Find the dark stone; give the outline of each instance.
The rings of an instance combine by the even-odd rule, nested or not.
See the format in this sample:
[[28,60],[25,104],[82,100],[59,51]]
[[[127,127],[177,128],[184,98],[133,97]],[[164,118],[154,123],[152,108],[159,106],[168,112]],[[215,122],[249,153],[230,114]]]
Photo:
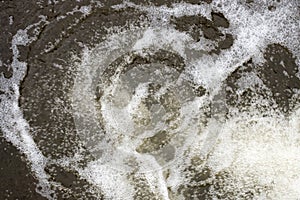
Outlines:
[[227,19],[226,19],[222,13],[217,13],[213,12],[211,13],[212,17],[212,20],[215,26],[220,27],[228,28],[229,27],[229,23]]
[[[226,80],[226,87],[228,88],[226,91],[227,96],[226,98],[227,104],[238,107],[242,110],[246,110],[252,103],[254,97],[260,96],[266,99],[273,98],[278,105],[280,110],[285,113],[289,113],[300,101],[291,97],[295,94],[294,90],[300,90],[300,80],[296,75],[298,72],[298,67],[295,62],[295,58],[292,54],[287,48],[282,46],[278,44],[270,44],[266,49],[264,55],[266,62],[261,66],[257,66],[252,63],[251,59],[235,70]],[[257,85],[250,88],[246,89],[244,93],[240,95],[237,95],[236,92],[238,90],[238,86],[236,83],[242,76],[246,76],[251,72],[257,75],[267,87],[272,94],[272,96],[268,95],[268,91],[262,89]],[[255,104],[261,109],[272,109],[270,108],[263,108],[260,104]]]
[[253,72],[255,73],[256,66],[252,63],[252,58],[244,63],[231,73],[226,79],[224,88],[226,93],[226,104],[235,107],[239,108],[240,111],[247,111],[252,104],[253,99],[257,96],[262,95],[266,97],[264,98],[268,98],[264,92],[260,91],[260,90],[259,86],[254,86],[254,88],[246,88],[243,94],[237,94],[238,88],[239,90],[239,85],[236,83],[238,82],[240,78],[248,76],[249,73]]
[[226,49],[230,48],[233,44],[234,40],[232,35],[230,34],[226,34],[225,37],[225,39],[219,42],[218,45],[220,49]]
[[[171,5],[175,3],[179,3],[183,1],[181,0],[129,0],[132,2],[139,5],[147,5],[162,6],[166,6],[170,7]],[[212,0],[185,0],[184,2],[192,4],[196,4],[199,5],[205,3],[211,4]]]
[[203,26],[202,30],[203,32],[204,37],[208,39],[214,40],[220,37],[221,35],[221,33],[216,28],[208,26]]
[[296,75],[298,72],[298,67],[295,62],[295,58],[291,52],[285,47],[279,44],[270,44],[266,49],[264,55],[266,61],[264,65],[259,69],[259,75],[264,83],[272,91],[273,97],[278,105],[284,112],[288,112],[292,109],[295,102],[291,102],[291,98],[294,94],[293,89],[300,89],[300,80]]
[[222,34],[214,24],[213,22],[204,17],[200,15],[195,15],[197,16],[185,16],[177,18],[172,18],[172,22],[177,30],[182,31],[188,32],[193,38],[194,40],[199,41],[200,37],[201,37],[200,32],[200,30],[202,30],[204,37],[208,39],[214,40],[219,39]]
[[[207,39],[208,39],[216,41],[220,40],[222,35],[225,35],[217,28],[220,27],[229,28],[229,23],[222,13],[211,12],[212,17],[212,21],[200,15],[191,16],[173,17],[170,22],[174,24],[176,29],[180,31],[189,33],[193,39],[197,42],[201,39],[202,35],[201,34],[201,30],[203,34],[203,36]],[[221,41],[218,48],[212,51],[212,53],[220,53],[220,49],[226,49],[230,47],[232,45],[233,41],[232,35],[226,33],[226,37],[224,41]]]
[[198,4],[199,5],[205,3],[209,4],[212,3],[212,0],[185,0],[185,2],[192,4]]
[[174,3],[176,3],[179,1],[177,0],[132,0],[130,1],[136,4],[148,5],[161,6],[163,5],[170,6]]
[[200,28],[201,25],[204,25],[210,22],[208,19],[201,15],[196,15],[194,16],[183,16],[178,18],[174,17],[173,18],[171,21],[174,25],[175,23],[175,28],[180,31],[190,31],[191,29],[191,27],[195,26],[196,28]]

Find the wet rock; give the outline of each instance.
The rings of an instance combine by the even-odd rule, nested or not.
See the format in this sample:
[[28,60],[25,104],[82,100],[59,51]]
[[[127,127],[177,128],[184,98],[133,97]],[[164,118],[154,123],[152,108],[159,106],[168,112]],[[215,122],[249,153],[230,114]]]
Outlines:
[[[212,22],[203,16],[199,15],[194,15],[196,16],[184,16],[177,18],[173,18],[171,22],[174,24],[176,29],[183,32],[187,32],[192,36],[195,41],[199,41],[201,36],[201,34],[200,30],[206,30],[206,33],[209,34],[207,29],[212,27]],[[213,30],[212,32],[215,34]],[[210,36],[208,35],[207,35],[208,37]]]
[[[258,85],[249,85],[241,90],[240,85],[239,83],[242,82],[245,77],[250,77],[252,74],[252,79],[255,78],[256,70],[255,72],[256,67],[253,63],[251,59],[244,63],[229,75],[226,80],[224,88],[225,88],[226,94],[226,104],[234,107],[239,108],[240,111],[247,111],[258,97],[256,97],[262,95],[263,98],[268,98],[265,91],[260,91],[262,86]],[[255,105],[259,106],[259,103]],[[250,83],[246,83],[244,84],[248,84]]]
[[211,13],[212,17],[212,20],[215,26],[220,27],[228,28],[229,27],[229,23],[227,19],[226,19],[222,13],[217,13],[213,12]]
[[[240,110],[247,110],[253,103],[255,101],[259,99],[267,99],[269,103],[269,106],[273,106],[273,99],[279,107],[280,110],[285,113],[289,113],[300,101],[292,98],[296,91],[300,89],[300,80],[296,75],[298,72],[298,67],[295,62],[295,58],[287,48],[277,44],[270,44],[266,49],[264,55],[266,62],[261,66],[254,65],[251,59],[235,70],[226,80],[226,93],[227,95],[226,100],[229,105],[235,106],[240,108]],[[249,85],[249,88],[244,88],[243,92],[238,94],[238,91],[240,87],[238,83],[243,78],[247,77],[249,76],[255,77],[259,80],[261,80],[264,85],[255,84]],[[259,100],[256,104],[259,108],[257,109],[275,109],[270,107],[264,107]]]
[[198,5],[203,3],[207,3],[208,4],[212,3],[212,0],[186,0],[185,2],[193,4],[198,4]]
[[[175,24],[175,29],[180,30],[178,31],[186,32],[197,42],[201,40],[201,37],[214,41],[218,41],[218,45],[214,49],[206,53],[213,54],[211,53],[218,54],[223,50],[230,48],[233,44],[234,40],[233,36],[230,34],[226,34],[222,33],[219,29],[220,27],[227,28],[229,27],[229,22],[222,13],[211,12],[212,20],[210,20],[200,15],[188,16],[184,16],[176,18],[175,17],[171,19],[171,23]],[[224,37],[225,34],[225,39]]]
[[132,0],[130,1],[136,4],[149,5],[161,6],[164,5],[170,6],[173,3],[179,2],[176,0]]
[[213,11],[212,16],[213,21],[209,20],[203,16],[199,15],[191,16],[183,16],[178,18],[174,18],[172,19],[172,23],[174,24],[176,29],[180,31],[184,31],[190,33],[196,41],[199,40],[200,36],[200,29],[203,33],[203,36],[208,39],[214,40],[218,39],[223,35],[218,28],[219,27],[223,27],[227,28],[229,27],[229,23],[222,13],[214,13]]
[[[148,5],[161,6],[166,6],[170,7],[171,5],[175,3],[179,3],[183,1],[181,0],[132,0],[130,1],[136,4]],[[197,4],[200,5],[198,4],[208,3],[208,4],[212,2],[212,0],[186,0],[185,2],[193,4]]]
[[226,49],[230,48],[233,44],[234,40],[232,35],[230,34],[226,34],[225,37],[225,39],[221,41],[219,41],[218,46],[220,49]]
[[208,26],[203,26],[202,30],[203,32],[204,37],[208,39],[214,40],[218,38],[222,35],[216,28]]
[[259,68],[259,73],[258,75],[267,86],[272,92],[272,96],[281,109],[285,112],[290,111],[293,107],[295,103],[291,98],[295,94],[294,90],[300,90],[300,79],[296,75],[298,72],[298,67],[295,62],[295,58],[291,52],[285,47],[279,44],[272,44],[267,47],[265,51],[264,56],[266,60],[265,64]]

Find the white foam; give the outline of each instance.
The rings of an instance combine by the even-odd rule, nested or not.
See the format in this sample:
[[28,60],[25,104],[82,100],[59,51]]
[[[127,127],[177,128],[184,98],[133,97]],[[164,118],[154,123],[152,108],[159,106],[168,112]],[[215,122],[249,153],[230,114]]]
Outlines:
[[[229,171],[231,176],[226,178],[226,182],[236,182],[232,187],[224,187],[221,192],[223,193],[232,192],[234,196],[239,196],[248,185],[266,186],[271,188],[265,191],[267,198],[274,199],[294,199],[299,198],[300,194],[298,189],[300,178],[299,174],[300,166],[300,148],[299,109],[295,111],[291,120],[280,117],[239,117],[228,120],[224,125],[219,136],[218,141],[212,153],[207,162],[211,169],[216,173],[224,170]],[[256,194],[255,198],[259,198],[261,194]]]
[[49,176],[45,173],[44,168],[47,160],[41,153],[29,132],[29,127],[28,123],[24,120],[23,116],[18,104],[18,100],[20,96],[19,91],[19,85],[25,74],[27,65],[25,62],[20,62],[18,59],[20,55],[19,53],[18,46],[23,45],[23,46],[29,44],[37,38],[35,36],[31,37],[28,36],[27,31],[37,26],[44,21],[43,17],[39,23],[33,24],[29,26],[24,30],[20,29],[13,37],[12,41],[13,61],[11,65],[14,71],[13,75],[10,79],[6,79],[3,77],[0,78],[0,83],[1,89],[7,92],[6,94],[1,96],[0,107],[0,126],[5,138],[18,148],[21,152],[25,154],[27,159],[34,174],[38,181],[38,185],[43,189],[36,191],[49,199],[54,199],[50,196],[53,192],[50,187],[50,184],[48,180]]
[[85,178],[95,185],[96,185],[102,189],[106,198],[109,199],[116,199],[121,200],[123,196],[124,197],[128,199],[133,199],[132,193],[133,194],[134,193],[133,186],[131,186],[129,181],[124,174],[122,174],[116,173],[115,169],[110,167],[109,163],[106,165],[102,165],[96,162],[93,163],[91,163],[82,171],[80,171],[81,176]]
[[[119,55],[123,52],[148,48],[161,48],[174,51],[186,59],[190,71],[185,73],[191,74],[194,81],[205,85],[213,94],[218,94],[223,81],[233,70],[252,57],[255,63],[260,63],[264,61],[262,51],[268,44],[276,42],[292,48],[291,43],[282,39],[289,29],[282,33],[282,24],[286,21],[295,25],[297,23],[287,17],[296,13],[289,5],[284,5],[272,13],[262,10],[256,13],[235,2],[231,3],[223,3],[220,8],[216,3],[210,6],[193,6],[189,4],[177,4],[174,8],[147,6],[139,6],[129,3],[122,4],[119,8],[128,6],[140,9],[149,13],[155,24],[140,33],[138,37],[129,38],[125,35],[119,34],[110,36],[110,43],[100,44],[99,48],[105,47],[114,52],[120,48]],[[200,130],[204,131],[199,137],[192,133],[186,141],[187,149],[190,148],[192,152],[196,153],[198,149],[205,156],[209,151],[213,154],[206,162],[214,174],[225,169],[230,169],[232,180],[229,180],[224,190],[211,192],[224,193],[233,190],[238,197],[239,188],[246,187],[242,178],[249,176],[253,177],[248,184],[265,184],[269,186],[274,180],[278,185],[268,192],[268,197],[276,198],[289,197],[293,198],[299,195],[295,186],[288,187],[288,193],[282,189],[288,180],[296,184],[299,183],[297,172],[299,168],[297,155],[299,148],[293,140],[295,136],[299,131],[299,124],[286,126],[281,122],[296,123],[294,118],[290,121],[286,119],[277,117],[245,118],[238,117],[229,120],[224,124],[215,125],[216,121],[211,121],[205,131],[196,126],[193,129],[187,121],[181,125],[181,130],[195,133]],[[226,31],[235,37],[234,45],[228,50],[223,51],[220,55],[203,55],[189,62],[190,57],[186,53],[187,47],[192,51],[197,48],[186,33],[182,33],[167,26],[161,26],[154,18],[158,16],[162,17],[161,25],[165,25],[172,15],[177,16],[201,14],[207,17],[212,10],[219,10],[229,19],[231,26]],[[166,168],[171,170],[170,179],[166,182],[162,176],[157,177],[161,184],[153,182],[156,187],[163,187],[170,186],[174,192],[184,179],[181,174],[184,168],[185,162],[178,160],[174,166],[183,165],[176,169],[170,166]],[[106,188],[107,194],[113,193],[113,198],[120,199],[126,195],[132,197],[134,192],[130,185],[122,184],[120,193],[116,194]],[[202,101],[190,103],[181,109],[188,121],[192,116],[191,111],[197,112],[195,105],[200,107],[204,105]],[[152,171],[147,163],[152,163],[153,167],[157,165],[156,161],[147,156],[138,156],[141,169],[145,172]],[[98,56],[107,54],[98,49],[96,54],[90,54],[89,61],[105,66],[106,61]],[[257,83],[261,84],[261,80],[244,77],[239,83],[241,90]],[[116,180],[101,174],[101,178],[93,177],[93,182],[101,181],[101,187],[105,187],[106,182],[110,180],[109,184],[112,188]],[[134,150],[137,143],[125,140],[128,148],[119,143],[120,147],[130,155],[130,151]],[[120,119],[109,121],[111,125],[122,122],[123,115],[119,115]],[[122,41],[132,41],[132,46],[122,47]],[[287,170],[279,177],[279,172],[289,166],[293,167],[292,171]],[[164,200],[169,198],[166,190],[162,189],[159,193],[164,194]],[[239,135],[244,138],[237,141],[232,139],[232,135]],[[283,136],[288,137],[292,145],[284,146],[286,141]],[[133,126],[127,125],[122,129],[126,132],[130,131]],[[85,174],[94,174],[95,170],[90,168],[85,171]],[[198,142],[200,146],[194,148],[191,144]],[[107,112],[120,113],[123,111],[115,111],[111,109]],[[114,171],[122,180],[121,172]],[[149,183],[154,176],[149,173],[145,175],[150,176]],[[158,168],[155,169],[161,174],[163,169]],[[274,23],[278,19],[281,15],[280,23]],[[176,156],[182,156],[181,152],[176,152]],[[265,174],[269,175],[267,181],[263,175]],[[239,131],[239,127],[244,127],[243,132]],[[207,138],[213,133],[215,138]],[[95,168],[104,166],[95,164]],[[254,125],[248,122],[257,121]],[[117,168],[122,171],[120,164]],[[216,146],[213,150],[210,145]],[[114,116],[112,113],[106,116]],[[293,51],[298,52],[294,47]],[[142,96],[147,92],[143,91]],[[264,196],[254,196],[259,198]],[[112,154],[116,157],[122,158]]]

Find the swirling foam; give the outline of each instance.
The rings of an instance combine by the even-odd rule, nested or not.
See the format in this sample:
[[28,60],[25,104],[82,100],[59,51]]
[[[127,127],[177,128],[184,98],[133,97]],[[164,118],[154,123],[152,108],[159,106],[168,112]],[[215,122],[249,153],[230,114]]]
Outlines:
[[[74,115],[79,117],[76,124],[79,132],[84,130],[87,123],[94,134],[103,134],[101,126],[97,120],[97,111],[92,103],[94,98],[93,74],[101,67],[106,66],[118,57],[128,52],[145,48],[170,49],[186,59],[187,68],[184,74],[196,83],[204,85],[210,94],[191,102],[182,111],[188,119],[199,109],[205,106],[205,100],[211,100],[221,89],[222,83],[230,73],[251,56],[256,64],[264,61],[262,53],[267,44],[278,43],[288,47],[296,56],[300,53],[298,1],[276,2],[276,9],[271,11],[266,8],[274,1],[256,2],[249,8],[247,4],[234,1],[215,1],[211,4],[195,5],[184,3],[173,4],[173,7],[138,6],[131,3],[121,4],[115,8],[134,7],[147,12],[151,21],[155,22],[144,30],[132,30],[111,34],[106,41],[100,44],[94,49],[85,49],[82,55],[81,63],[77,65],[78,73],[73,92]],[[253,199],[296,199],[300,197],[299,187],[300,155],[299,137],[300,133],[300,110],[296,108],[288,118],[275,115],[263,116],[251,114],[232,118],[220,125],[216,126],[215,121],[209,121],[207,127],[193,127],[188,130],[185,149],[188,153],[180,152],[176,155],[179,159],[166,168],[162,168],[152,156],[136,156],[143,161],[139,163],[142,173],[133,174],[138,179],[145,180],[148,189],[154,194],[152,198],[169,199],[184,199],[182,195],[177,193],[180,185],[185,184],[186,178],[184,172],[193,156],[205,157],[209,151],[210,155],[205,161],[212,174],[212,179],[223,173],[229,174],[225,179],[221,181],[222,189],[211,187],[209,192],[213,197],[218,198],[223,195],[227,198],[242,198],[242,192],[252,191]],[[1,87],[12,86],[13,90],[11,97],[1,97],[1,128],[6,138],[26,154],[37,177],[45,189],[43,194],[51,199],[48,178],[43,169],[47,161],[42,155],[30,135],[28,125],[23,118],[17,103],[18,97],[18,86],[24,75],[26,64],[18,61],[18,45],[26,45],[32,40],[27,38],[26,30],[20,30],[14,38],[12,46],[14,53],[14,76],[8,83],[6,79],[1,79]],[[188,63],[190,57],[185,53],[187,49],[193,50],[195,44],[189,35],[178,31],[168,24],[171,16],[179,16],[201,14],[209,18],[212,10],[221,12],[229,19],[230,27],[226,31],[234,36],[234,44],[230,49],[222,51],[220,55],[204,55]],[[77,168],[80,175],[91,183],[101,188],[107,199],[133,199],[135,194],[134,181],[128,177],[126,166],[117,162],[113,163],[98,160],[90,162],[85,168]],[[207,139],[212,132],[217,132],[218,138],[209,143],[213,147],[203,152],[203,146],[207,145]],[[118,158],[123,156],[113,153],[109,155]],[[255,186],[261,186],[260,193],[255,190]],[[161,21],[156,20],[157,16],[163,17]],[[296,61],[299,67],[299,56]],[[207,182],[214,182],[210,178]],[[0,88],[5,90],[9,88]]]

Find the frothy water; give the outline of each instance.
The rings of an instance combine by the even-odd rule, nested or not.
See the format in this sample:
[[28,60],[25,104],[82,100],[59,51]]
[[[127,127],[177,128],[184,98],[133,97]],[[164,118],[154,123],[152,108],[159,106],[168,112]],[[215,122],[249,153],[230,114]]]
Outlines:
[[[256,93],[243,111],[229,103],[230,77],[250,59],[259,68],[266,62],[265,49],[271,44],[279,44],[288,48],[296,57],[295,62],[299,70],[300,41],[299,36],[299,5],[297,1],[281,2],[268,1],[250,4],[228,1],[215,1],[210,4],[193,5],[188,3],[175,3],[172,7],[139,5],[128,2],[114,6],[116,10],[130,7],[147,13],[147,20],[143,22],[144,27],[140,28],[133,25],[125,29],[113,28],[103,41],[91,48],[84,47],[81,55],[74,55],[70,60],[70,71],[76,75],[69,93],[65,94],[70,100],[73,109],[67,111],[73,115],[81,149],[71,158],[54,159],[45,157],[33,139],[29,124],[24,118],[18,104],[19,86],[26,70],[26,63],[19,61],[19,45],[25,46],[38,38],[28,36],[27,31],[38,25],[34,24],[24,30],[19,30],[12,42],[14,60],[12,65],[14,72],[12,79],[7,80],[1,77],[1,90],[7,91],[6,95],[1,95],[1,129],[7,139],[24,152],[42,190],[37,190],[48,199],[56,199],[52,186],[62,187],[60,183],[50,179],[51,174],[46,173],[44,169],[50,162],[71,169],[88,182],[96,198],[113,199],[300,199],[300,107],[294,102],[289,112],[283,112],[279,103],[270,96],[260,96],[257,91],[270,91],[260,74],[252,71],[236,81],[239,89],[235,91],[240,98],[248,88]],[[215,28],[206,27],[202,29],[192,26],[183,31],[185,24],[180,24],[180,20],[184,21],[184,17],[192,16],[199,21],[204,20],[206,24],[213,23],[212,12],[222,13],[228,21],[224,20]],[[300,90],[294,87],[292,99],[299,100]],[[211,35],[216,34],[215,39],[207,38],[207,30]],[[226,46],[227,39],[232,37],[233,41],[231,45]],[[87,11],[81,11],[88,16],[92,10],[89,6]],[[299,72],[292,77],[300,78]],[[270,9],[270,5],[274,5],[277,9]]]

